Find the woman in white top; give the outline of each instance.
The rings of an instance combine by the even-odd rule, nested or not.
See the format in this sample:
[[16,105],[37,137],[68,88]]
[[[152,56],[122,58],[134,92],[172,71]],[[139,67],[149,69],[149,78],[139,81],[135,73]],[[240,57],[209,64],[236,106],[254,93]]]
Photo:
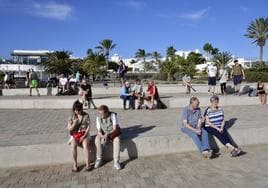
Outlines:
[[223,64],[221,64],[219,72],[220,81],[219,79],[221,89],[221,93],[222,95],[226,95],[226,84],[228,76],[228,73],[226,69],[225,69]]

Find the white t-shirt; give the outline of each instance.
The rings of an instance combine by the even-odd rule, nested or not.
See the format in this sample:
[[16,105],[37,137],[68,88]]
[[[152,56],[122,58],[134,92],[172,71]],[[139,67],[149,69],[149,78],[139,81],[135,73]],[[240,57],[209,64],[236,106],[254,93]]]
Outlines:
[[207,68],[209,77],[216,77],[217,71],[217,67],[214,65],[209,65]]
[[226,70],[224,69],[220,69],[219,72],[220,77],[220,81],[218,82],[222,83],[226,83],[227,81],[228,74]]
[[[111,116],[112,121],[113,125],[113,126],[118,125],[118,120],[116,115],[114,114],[116,113],[112,113]],[[99,119],[100,118],[96,118],[96,126],[97,130],[101,130]]]
[[59,81],[61,86],[65,86],[68,81],[66,77],[64,78],[60,78],[60,80]]
[[68,81],[71,82],[77,82],[76,78],[72,78]]

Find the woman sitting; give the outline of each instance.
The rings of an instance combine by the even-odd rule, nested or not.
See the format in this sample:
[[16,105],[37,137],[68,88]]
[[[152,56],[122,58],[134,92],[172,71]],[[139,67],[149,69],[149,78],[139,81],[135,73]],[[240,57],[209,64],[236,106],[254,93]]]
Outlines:
[[68,130],[70,131],[71,137],[68,143],[72,144],[71,145],[73,158],[73,167],[72,171],[75,172],[79,171],[78,170],[77,161],[77,146],[82,146],[84,151],[85,158],[86,164],[86,169],[84,170],[88,171],[90,170],[89,151],[89,144],[91,139],[90,132],[90,119],[89,114],[83,111],[83,104],[78,101],[76,101],[73,105],[73,113],[68,122]]
[[210,134],[217,137],[223,145],[225,145],[231,153],[232,157],[236,157],[240,155],[242,151],[232,144],[227,131],[225,128],[224,113],[223,109],[218,106],[219,100],[218,96],[212,96],[210,99],[210,103],[211,103],[210,107],[208,107],[205,118],[206,120],[205,126],[205,130]]
[[159,100],[159,96],[157,87],[155,85],[153,80],[152,79],[149,83],[147,90],[148,96],[147,95],[146,99],[148,103],[148,106],[150,110],[154,109],[155,106],[154,103],[156,100],[156,105],[157,107],[157,103]]
[[265,105],[267,100],[267,95],[266,95],[264,83],[260,80],[259,80],[257,84],[257,94],[260,100],[261,104],[261,105]]

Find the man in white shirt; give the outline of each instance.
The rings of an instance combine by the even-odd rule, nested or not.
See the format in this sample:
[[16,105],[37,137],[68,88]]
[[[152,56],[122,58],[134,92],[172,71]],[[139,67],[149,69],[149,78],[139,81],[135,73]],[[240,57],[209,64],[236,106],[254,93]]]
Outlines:
[[207,68],[208,78],[208,82],[209,88],[208,90],[210,96],[212,93],[212,96],[215,92],[216,81],[217,67],[216,67],[214,62],[212,62]]
[[65,93],[63,92],[67,91],[67,86],[68,80],[63,73],[62,75],[61,73],[61,78],[59,79],[58,92],[59,93]]

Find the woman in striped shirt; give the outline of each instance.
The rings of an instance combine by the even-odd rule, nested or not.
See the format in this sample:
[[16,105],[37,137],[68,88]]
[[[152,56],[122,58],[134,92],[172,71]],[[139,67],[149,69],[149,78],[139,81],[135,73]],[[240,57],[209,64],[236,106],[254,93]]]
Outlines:
[[207,112],[205,116],[206,120],[205,126],[205,130],[210,134],[218,138],[222,144],[226,146],[231,153],[232,157],[236,157],[240,155],[241,154],[241,150],[236,147],[237,146],[232,145],[232,143],[229,137],[229,134],[225,128],[224,129],[225,124],[224,117],[224,113],[223,109],[218,106],[219,101],[219,97],[214,95],[210,99],[211,106],[207,109]]

